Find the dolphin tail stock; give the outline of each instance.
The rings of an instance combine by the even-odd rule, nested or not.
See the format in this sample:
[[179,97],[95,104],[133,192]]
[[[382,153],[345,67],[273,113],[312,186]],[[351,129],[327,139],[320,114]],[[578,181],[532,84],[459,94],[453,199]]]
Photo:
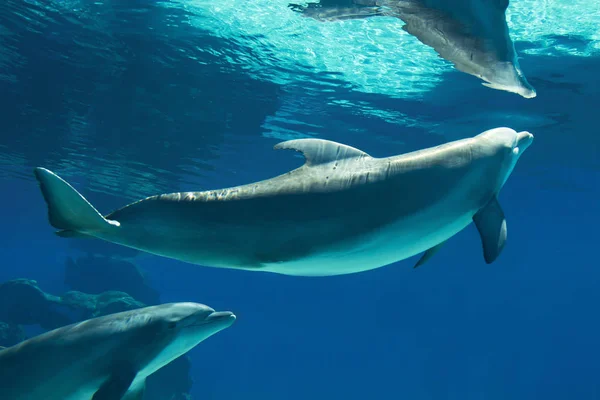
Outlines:
[[94,236],[94,232],[102,232],[121,225],[119,222],[105,219],[83,196],[68,183],[51,171],[44,168],[39,167],[34,169],[34,174],[39,184],[44,198],[48,207],[48,218],[51,225],[60,230],[55,233],[62,237],[87,237]]

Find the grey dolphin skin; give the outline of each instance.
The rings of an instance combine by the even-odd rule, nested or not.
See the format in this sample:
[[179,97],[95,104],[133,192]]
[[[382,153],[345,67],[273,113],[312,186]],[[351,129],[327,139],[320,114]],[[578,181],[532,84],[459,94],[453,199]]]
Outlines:
[[517,132],[509,128],[495,128],[473,137],[398,156],[375,158],[357,149],[331,141],[315,139],[297,139],[276,144],[275,149],[292,149],[303,153],[306,163],[299,168],[267,180],[225,189],[156,195],[130,204],[103,217],[92,205],[64,180],[47,169],[36,168],[34,172],[48,206],[49,221],[62,237],[94,237],[147,252],[199,265],[271,272],[289,275],[320,276],[354,273],[374,269],[426,251],[419,265],[432,256],[441,244],[474,221],[481,235],[486,263],[492,263],[500,253],[506,240],[506,224],[497,196],[522,153],[532,143],[533,137],[529,132]]
[[146,377],[188,351],[207,338],[232,325],[236,317],[230,312],[215,312],[212,308],[196,303],[171,303],[123,312],[92,319],[50,331],[0,351],[0,400],[142,400]]
[[406,24],[402,28],[425,44],[431,47],[443,58],[452,63],[458,70],[477,77],[485,81],[483,85],[495,89],[516,93],[525,98],[532,98],[536,96],[536,91],[528,82],[520,68],[513,42],[510,37],[505,14],[510,0],[322,0],[317,3],[310,3],[306,6],[290,4],[293,10],[300,12],[305,16],[324,21],[364,18],[375,16],[389,16],[398,18]]

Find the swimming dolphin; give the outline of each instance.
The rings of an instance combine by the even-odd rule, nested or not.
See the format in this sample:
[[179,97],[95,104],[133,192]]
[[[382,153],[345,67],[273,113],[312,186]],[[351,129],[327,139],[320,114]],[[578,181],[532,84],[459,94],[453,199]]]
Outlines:
[[0,400],[142,400],[146,377],[185,353],[207,338],[232,325],[236,317],[230,312],[215,312],[212,308],[196,303],[171,303],[112,314],[77,323],[50,331],[0,351]]
[[536,97],[536,91],[528,82],[520,68],[513,42],[510,37],[505,14],[510,0],[322,0],[318,3],[308,3],[306,7],[290,3],[292,9],[301,13],[305,16],[324,21],[364,18],[374,16],[390,16],[398,18],[404,22],[403,30],[414,36],[423,43],[431,47],[443,58],[452,63],[460,71],[478,77],[484,81],[483,85],[491,88],[515,93],[527,98]]
[[276,144],[275,149],[292,149],[303,153],[306,163],[299,168],[268,180],[225,189],[157,195],[132,203],[104,217],[69,184],[47,169],[36,168],[35,173],[48,206],[49,220],[59,236],[91,236],[159,255],[200,265],[272,272],[290,275],[319,276],[353,273],[377,268],[426,251],[424,262],[448,239],[474,221],[481,234],[486,262],[491,263],[501,253],[506,237],[506,223],[496,197],[522,153],[534,138],[528,131],[518,133],[509,128],[495,128],[474,137],[403,155],[377,159],[355,148],[331,141],[315,139],[297,139]]

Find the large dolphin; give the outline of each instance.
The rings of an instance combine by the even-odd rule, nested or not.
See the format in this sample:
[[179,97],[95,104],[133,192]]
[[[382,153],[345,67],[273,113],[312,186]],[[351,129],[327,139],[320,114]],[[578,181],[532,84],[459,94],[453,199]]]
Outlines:
[[390,16],[398,18],[406,24],[402,28],[423,43],[431,47],[443,58],[452,63],[458,70],[486,81],[482,84],[491,88],[515,93],[527,98],[536,97],[536,91],[528,82],[521,70],[513,43],[510,37],[505,14],[510,0],[321,0],[317,3],[309,3],[305,6],[290,4],[293,9],[308,17],[323,21],[363,18],[374,16]]
[[112,314],[77,323],[50,331],[0,351],[0,400],[142,400],[146,377],[185,353],[207,338],[228,327],[234,322],[235,316],[230,312],[215,312],[212,308],[196,303],[171,303]]
[[432,255],[442,243],[474,221],[481,234],[486,262],[491,263],[500,254],[506,238],[506,224],[497,196],[520,156],[534,138],[528,131],[518,133],[509,128],[495,128],[474,137],[403,155],[377,159],[357,149],[327,140],[301,139],[279,143],[275,148],[296,150],[304,154],[306,163],[299,168],[268,180],[225,189],[156,195],[136,202],[103,216],[69,184],[47,169],[37,168],[35,173],[48,206],[50,222],[60,236],[91,236],[159,255],[201,265],[273,272],[290,275],[317,276],[353,273],[373,269],[425,252],[421,263]]

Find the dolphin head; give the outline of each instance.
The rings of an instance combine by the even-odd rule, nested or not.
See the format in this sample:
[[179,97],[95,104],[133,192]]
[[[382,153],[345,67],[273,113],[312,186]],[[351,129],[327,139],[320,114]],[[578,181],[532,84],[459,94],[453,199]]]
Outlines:
[[474,157],[483,158],[494,160],[491,165],[494,170],[497,177],[496,190],[500,190],[512,172],[518,160],[525,150],[530,146],[533,141],[534,136],[530,133],[526,131],[518,132],[510,128],[504,127],[499,127],[484,132],[477,136],[472,147]]
[[486,81],[483,85],[490,88],[500,90],[506,91],[518,94],[525,98],[532,98],[536,97],[536,90],[530,85],[525,77],[520,70],[518,64],[515,60],[513,63],[509,62],[497,62],[494,67],[488,72],[483,74],[481,78]]
[[170,307],[163,309],[158,317],[162,319],[166,325],[167,334],[172,335],[174,340],[181,346],[186,347],[185,352],[212,335],[232,325],[236,318],[234,314],[230,312],[217,312],[213,309],[205,305],[196,303],[173,303]]
[[232,325],[236,318],[232,312],[218,312],[204,304],[185,302],[166,304],[153,307],[150,318],[152,336],[156,339],[152,342],[161,348],[152,353],[152,359],[147,362],[146,371],[148,375],[180,356],[186,353],[205,339]]

